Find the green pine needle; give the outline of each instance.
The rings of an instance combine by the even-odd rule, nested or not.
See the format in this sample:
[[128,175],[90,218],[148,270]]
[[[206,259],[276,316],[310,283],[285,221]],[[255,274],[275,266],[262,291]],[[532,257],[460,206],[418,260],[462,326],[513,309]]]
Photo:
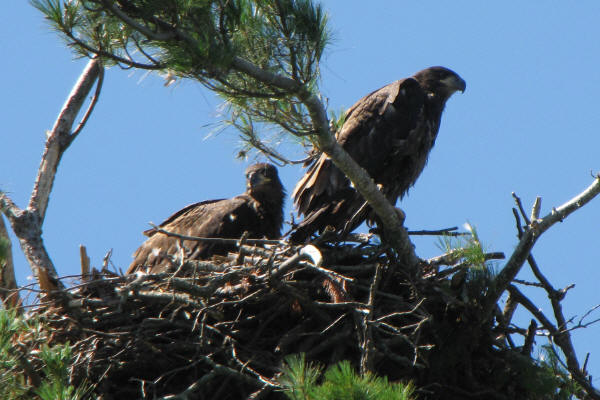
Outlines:
[[410,400],[414,390],[411,384],[391,383],[384,377],[377,377],[369,373],[362,375],[357,374],[348,361],[343,361],[329,368],[322,377],[322,383],[317,384],[321,374],[321,367],[311,364],[306,364],[304,355],[286,356],[282,377],[278,380],[284,386],[286,395],[293,400]]
[[[314,133],[311,119],[305,106],[292,94],[231,69],[232,59],[241,58],[266,71],[291,79],[311,93],[318,95],[319,63],[331,39],[327,15],[321,6],[310,0],[233,0],[225,2],[213,0],[180,0],[167,2],[156,0],[130,0],[126,2],[101,2],[97,0],[66,1],[62,0],[31,0],[32,4],[45,15],[52,28],[58,31],[78,56],[100,55],[105,64],[170,72],[170,76],[192,79],[217,92],[227,104],[229,117],[223,123],[239,129],[245,145],[269,156],[277,152],[277,145],[271,145],[273,136],[265,136],[263,126],[277,126],[279,136],[286,134],[301,138]],[[301,144],[309,144],[308,140],[300,139]]]

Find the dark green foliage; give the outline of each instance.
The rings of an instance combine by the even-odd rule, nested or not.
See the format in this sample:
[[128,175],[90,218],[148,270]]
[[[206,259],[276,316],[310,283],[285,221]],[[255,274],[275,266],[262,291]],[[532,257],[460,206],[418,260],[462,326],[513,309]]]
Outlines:
[[69,371],[73,357],[69,343],[51,346],[47,344],[47,333],[44,329],[44,323],[38,318],[26,318],[16,315],[13,311],[0,310],[0,398],[8,400],[32,399],[51,400],[74,400],[85,399],[91,388],[85,382],[77,388],[69,383]]
[[12,340],[19,332],[27,329],[26,322],[16,318],[14,314],[4,310],[0,310],[0,397],[10,399],[14,399],[25,398],[28,388],[24,374],[22,374],[19,362],[19,354],[14,351],[13,347]]
[[414,390],[411,384],[391,383],[385,378],[377,377],[369,373],[359,376],[348,361],[343,361],[330,367],[325,373],[320,384],[316,384],[323,368],[314,364],[306,364],[304,354],[288,356],[285,361],[287,366],[283,369],[283,374],[279,381],[286,389],[285,393],[292,400],[396,400],[410,400]]
[[51,400],[62,399],[77,400],[86,398],[91,388],[85,382],[77,387],[69,384],[69,371],[70,365],[73,359],[68,341],[63,345],[55,345],[51,347],[45,344],[41,346],[39,354],[40,360],[42,364],[42,373],[45,378],[34,392],[43,400]]
[[304,399],[312,393],[322,372],[322,367],[318,364],[306,362],[305,353],[298,355],[291,355],[285,358],[285,366],[282,371],[282,375],[279,379],[279,383],[286,388],[286,395],[294,400]]
[[295,93],[283,90],[254,78],[235,67],[233,60],[243,60],[266,72],[290,79],[309,93],[318,95],[319,61],[329,41],[326,15],[320,5],[316,5],[310,0],[181,0],[173,1],[121,0],[117,1],[89,0],[66,2],[59,0],[31,0],[34,6],[43,12],[52,25],[81,56],[100,55],[108,65],[115,63],[127,68],[132,67],[168,71],[171,76],[192,78],[220,94],[227,101],[229,114],[225,122],[238,128],[247,144],[271,156],[276,152],[263,142],[263,124],[275,124],[279,130],[300,137],[314,132],[307,110]]
[[[456,288],[459,284],[463,288],[463,292],[461,296],[464,301],[468,301],[468,299],[479,299],[486,295],[490,289],[494,287],[494,281],[496,274],[493,263],[486,261],[485,255],[485,251],[475,228],[469,224],[466,225],[470,235],[466,236],[442,236],[439,240],[438,247],[447,254],[451,254],[458,260],[462,260],[463,269],[457,272],[449,283]],[[462,279],[462,284],[458,281]]]
[[575,397],[579,398],[583,396],[584,392],[579,384],[572,379],[570,373],[565,369],[563,360],[561,360],[554,346],[550,344],[541,346],[539,359],[536,363],[539,368],[532,371],[537,375],[531,377],[528,380],[530,390],[534,393],[548,393],[552,395],[547,397],[559,400],[569,400]]

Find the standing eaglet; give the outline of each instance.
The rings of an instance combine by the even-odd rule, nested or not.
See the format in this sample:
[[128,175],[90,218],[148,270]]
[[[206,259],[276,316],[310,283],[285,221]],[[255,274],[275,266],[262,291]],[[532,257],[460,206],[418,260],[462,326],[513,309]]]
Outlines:
[[[425,69],[408,78],[396,81],[363,97],[347,111],[344,124],[336,135],[336,139],[355,161],[366,170],[392,205],[406,194],[423,170],[438,133],[442,112],[446,102],[455,91],[465,92],[466,83],[460,76],[446,68],[437,66]],[[304,218],[290,235],[293,242],[303,242],[316,232],[320,232],[330,224],[342,236],[356,228],[367,219],[372,223],[377,217],[345,176],[326,155],[322,154],[311,165],[296,186],[292,195],[299,214],[303,214]]]
[[[190,205],[177,212],[160,224],[160,228],[170,232],[188,236],[220,238],[240,238],[246,230],[249,238],[261,238],[276,239],[280,238],[283,219],[283,207],[285,192],[275,167],[270,164],[260,163],[248,167],[246,171],[247,191],[233,198],[204,201]],[[178,257],[181,250],[177,239],[150,229],[143,233],[149,237],[133,254],[134,259],[126,273],[132,273],[139,270],[147,270],[152,273],[167,271],[172,264],[169,256]],[[223,255],[235,249],[235,245],[185,240],[183,244],[186,259],[191,260],[207,259],[216,254]]]

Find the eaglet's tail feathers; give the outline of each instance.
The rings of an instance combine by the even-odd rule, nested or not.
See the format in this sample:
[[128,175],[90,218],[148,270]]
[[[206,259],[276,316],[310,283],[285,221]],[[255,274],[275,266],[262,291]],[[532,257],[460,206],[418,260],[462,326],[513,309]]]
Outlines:
[[296,208],[299,214],[306,215],[307,210],[317,208],[321,205],[325,205],[331,198],[332,194],[349,186],[349,181],[325,154],[322,154],[317,161],[310,166],[307,172],[296,185],[292,194]]
[[344,190],[338,191],[331,195],[325,193],[319,197],[319,208],[314,208],[305,215],[304,219],[295,227],[290,236],[290,240],[295,243],[303,243],[307,241],[311,235],[322,230],[326,227],[330,225],[334,228],[337,233],[343,236],[356,228],[365,219],[365,215],[369,212],[370,208],[365,205],[364,198],[349,186]]

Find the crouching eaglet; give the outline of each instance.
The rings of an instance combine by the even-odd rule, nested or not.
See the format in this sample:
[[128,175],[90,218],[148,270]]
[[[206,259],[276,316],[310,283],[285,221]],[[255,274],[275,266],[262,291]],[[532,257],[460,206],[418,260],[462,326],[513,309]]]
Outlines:
[[[275,167],[270,164],[260,163],[248,167],[246,171],[247,189],[244,193],[233,198],[204,201],[190,205],[177,212],[160,224],[160,229],[187,236],[219,238],[240,238],[246,230],[249,238],[261,238],[276,239],[280,238],[283,219],[283,207],[285,192]],[[127,272],[146,271],[151,273],[166,272],[172,264],[171,257],[179,257],[181,249],[178,243],[179,239],[157,232],[154,228],[143,232],[149,237],[133,254],[134,259]],[[186,260],[206,259],[216,254],[223,255],[236,249],[235,245],[198,241],[182,240]]]
[[[429,67],[411,77],[394,82],[363,97],[348,110],[342,127],[336,134],[336,139],[355,161],[366,170],[392,205],[406,194],[423,170],[438,133],[442,112],[446,102],[455,91],[464,92],[466,85],[464,80],[454,72],[444,67]],[[371,222],[378,221],[374,213],[344,175],[324,153],[309,166],[306,173],[297,184],[292,195],[299,214],[303,214],[304,218],[290,235],[293,242],[305,242],[313,233],[322,232],[326,226],[333,226],[338,234],[345,235],[367,220]]]

